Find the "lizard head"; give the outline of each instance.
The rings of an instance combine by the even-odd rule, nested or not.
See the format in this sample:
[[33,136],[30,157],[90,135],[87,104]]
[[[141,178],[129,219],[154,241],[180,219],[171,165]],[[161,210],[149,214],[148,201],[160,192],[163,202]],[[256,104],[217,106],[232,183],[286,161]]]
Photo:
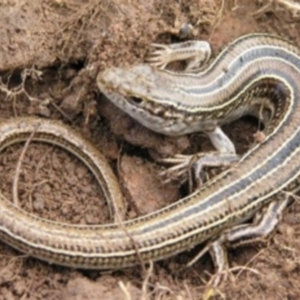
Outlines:
[[165,134],[173,135],[173,132],[168,132],[168,127],[172,131],[171,127],[176,122],[175,119],[181,114],[177,114],[173,104],[177,101],[172,101],[172,97],[175,96],[175,91],[170,80],[168,80],[168,74],[152,67],[146,64],[141,64],[127,68],[111,68],[104,71],[97,76],[97,85],[101,92],[113,103],[143,125],[148,128],[154,131],[160,132],[164,131]]

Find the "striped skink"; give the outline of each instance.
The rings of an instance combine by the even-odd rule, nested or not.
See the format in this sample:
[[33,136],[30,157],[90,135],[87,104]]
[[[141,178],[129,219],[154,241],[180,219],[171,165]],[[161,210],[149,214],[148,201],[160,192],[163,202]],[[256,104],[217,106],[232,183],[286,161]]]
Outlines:
[[[281,213],[289,201],[289,196],[298,190],[298,179],[300,171],[300,129],[299,125],[300,107],[299,83],[300,79],[300,51],[290,43],[278,37],[261,34],[255,34],[239,38],[222,51],[204,71],[181,73],[157,69],[145,64],[123,69],[117,68],[109,69],[98,75],[97,84],[101,91],[120,108],[149,128],[164,134],[176,135],[201,130],[212,134],[212,139],[219,151],[225,144],[225,152],[234,152],[234,148],[219,126],[248,113],[259,116],[261,112],[266,123],[264,140],[242,157],[236,165],[202,186],[194,192],[175,203],[148,215],[116,224],[93,226],[63,224],[42,219],[31,215],[16,207],[0,194],[0,238],[15,248],[49,262],[78,268],[99,269],[117,269],[168,257],[189,249],[200,243],[207,242],[206,250],[211,250],[220,272],[226,265],[225,245],[237,245],[270,233],[279,221]],[[33,140],[40,135],[47,141],[58,140],[66,143],[68,150],[71,131],[63,131],[64,126],[53,124],[58,127],[52,131],[52,121],[22,118],[0,123],[0,148],[27,138],[34,131]],[[242,224],[263,208],[268,208],[258,224]],[[115,189],[115,179],[109,178],[107,185]],[[222,140],[218,149],[218,136]]]

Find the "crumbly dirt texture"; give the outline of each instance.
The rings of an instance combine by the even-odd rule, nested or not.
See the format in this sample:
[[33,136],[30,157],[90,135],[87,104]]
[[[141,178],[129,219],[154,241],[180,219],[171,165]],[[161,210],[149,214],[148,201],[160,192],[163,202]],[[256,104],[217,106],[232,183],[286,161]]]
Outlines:
[[[187,188],[180,188],[176,182],[164,184],[158,175],[163,167],[153,158],[178,153],[192,153],[211,149],[211,145],[201,133],[177,138],[165,137],[151,132],[138,124],[104,98],[95,83],[97,72],[111,66],[124,66],[143,62],[151,42],[168,43],[179,41],[177,34],[181,24],[185,22],[194,25],[193,38],[209,40],[215,53],[234,39],[244,34],[256,32],[268,32],[277,34],[293,41],[300,46],[299,4],[290,0],[259,1],[237,0],[186,0],[182,1],[160,0],[91,0],[87,1],[69,0],[0,0],[0,116],[2,121],[10,117],[30,115],[62,120],[88,138],[104,153],[118,177],[128,204],[128,219],[156,210],[177,200],[186,193]],[[297,201],[287,210],[277,231],[265,246],[256,245],[229,251],[231,271],[228,280],[213,290],[208,284],[214,273],[211,258],[207,254],[188,269],[182,268],[197,254],[201,247],[154,264],[153,269],[143,270],[139,267],[111,272],[83,271],[49,264],[22,254],[0,241],[0,299],[194,299],[300,299],[300,272],[299,268],[300,250],[300,208]],[[73,156],[57,148],[37,143],[30,143],[18,171],[17,167],[24,145],[11,146],[0,154],[1,190],[8,199],[12,199],[12,186],[17,173],[19,177],[18,190],[21,207],[35,215],[57,221],[79,224],[96,224],[109,222],[109,212],[96,181],[84,165]],[[239,153],[244,153],[254,142],[253,133],[257,132],[257,124],[246,118],[224,128],[237,147]]]

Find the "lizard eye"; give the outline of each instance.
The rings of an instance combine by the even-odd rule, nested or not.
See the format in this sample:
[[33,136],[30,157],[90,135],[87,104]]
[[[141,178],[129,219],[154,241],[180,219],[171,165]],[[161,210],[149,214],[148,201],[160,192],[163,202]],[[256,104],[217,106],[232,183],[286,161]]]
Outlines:
[[144,101],[143,100],[142,98],[137,98],[139,97],[131,96],[133,97],[129,97],[129,101],[134,104],[140,104]]

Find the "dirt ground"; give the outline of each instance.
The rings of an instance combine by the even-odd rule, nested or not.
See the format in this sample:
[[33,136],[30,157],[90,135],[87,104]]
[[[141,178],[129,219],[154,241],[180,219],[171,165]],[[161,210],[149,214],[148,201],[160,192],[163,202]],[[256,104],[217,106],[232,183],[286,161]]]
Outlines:
[[[262,0],[258,1],[236,0],[184,0],[180,1],[162,0],[91,0],[87,1],[71,0],[0,0],[0,115],[2,120],[9,117],[31,115],[62,120],[89,138],[104,153],[118,177],[128,204],[128,218],[148,213],[175,201],[185,194],[175,181],[165,185],[158,175],[162,168],[153,158],[159,156],[180,153],[194,153],[198,150],[207,150],[211,146],[203,135],[195,134],[178,138],[169,138],[153,133],[139,125],[105,99],[98,90],[95,83],[97,73],[109,66],[122,66],[143,62],[151,42],[168,43],[178,41],[178,27],[186,21],[194,26],[193,38],[209,40],[215,52],[232,40],[246,33],[261,32],[275,33],[293,41],[300,46],[300,4],[289,0]],[[178,299],[300,299],[300,217],[300,205],[296,203],[288,209],[277,231],[267,245],[240,248],[229,252],[232,276],[215,291],[206,284],[214,273],[212,262],[209,256],[205,256],[190,268],[175,272],[190,261],[202,247],[155,264],[152,271],[146,275],[140,267],[112,272],[85,271],[52,265],[29,257],[0,242],[0,299]],[[99,187],[85,166],[74,157],[57,148],[41,144],[31,143],[23,159],[18,188],[22,207],[33,214],[53,220],[81,224],[94,224],[109,222],[109,213]],[[1,190],[7,198],[12,199],[11,191],[17,165],[24,145],[15,145],[2,152],[0,158]],[[225,127],[225,131],[234,141],[239,153],[245,152],[253,142],[253,134],[257,129],[256,123],[246,118]]]

